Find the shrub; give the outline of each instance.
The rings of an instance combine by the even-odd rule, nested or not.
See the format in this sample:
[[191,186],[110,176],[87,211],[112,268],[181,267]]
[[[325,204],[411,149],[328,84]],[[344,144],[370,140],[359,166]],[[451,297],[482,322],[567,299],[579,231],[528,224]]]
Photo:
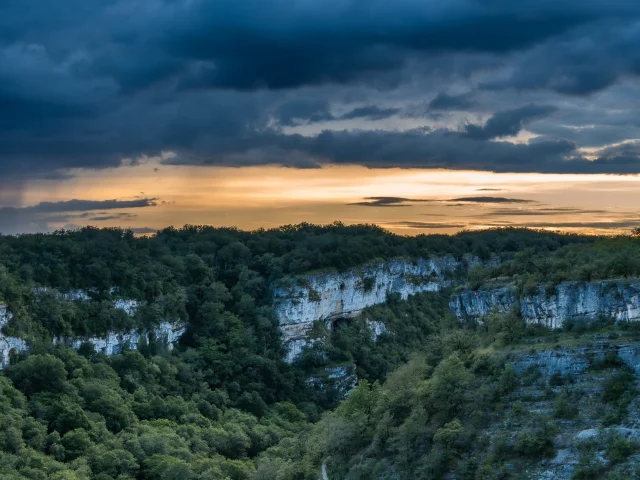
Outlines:
[[623,369],[608,377],[605,381],[603,387],[603,401],[610,403],[619,401],[626,393],[635,394],[635,375],[627,369]]
[[563,390],[556,401],[554,405],[553,414],[555,418],[562,419],[575,419],[578,415],[578,409],[575,403],[575,399],[571,396],[567,390]]
[[527,429],[518,433],[514,447],[514,451],[531,458],[542,458],[546,456],[550,456],[553,452],[553,442],[558,429],[555,425],[548,421],[544,421],[541,425],[534,429]]
[[375,279],[376,278],[368,276],[370,277],[365,277],[362,281],[362,287],[364,291],[368,293],[372,290],[375,285]]
[[638,450],[638,445],[635,441],[627,439],[618,434],[611,434],[606,440],[606,453],[609,461],[612,465],[615,464],[624,462],[631,454]]

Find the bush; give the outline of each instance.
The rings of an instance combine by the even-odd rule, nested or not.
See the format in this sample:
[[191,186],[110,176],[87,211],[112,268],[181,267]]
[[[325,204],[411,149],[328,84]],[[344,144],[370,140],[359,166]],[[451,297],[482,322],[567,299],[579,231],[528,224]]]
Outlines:
[[612,465],[615,464],[624,462],[628,457],[638,450],[638,445],[635,441],[627,439],[618,434],[611,434],[606,440],[606,452],[608,460]]
[[516,441],[514,447],[514,451],[524,456],[539,459],[553,454],[553,444],[558,428],[549,421],[544,421],[541,425],[534,429],[527,429],[517,434]]
[[376,281],[374,277],[367,276],[369,277],[365,277],[362,281],[362,287],[365,293],[366,291],[367,293],[371,291],[375,285]]
[[603,392],[602,397],[605,402],[610,403],[616,402],[623,398],[624,394],[630,394],[635,395],[635,376],[633,372],[628,369],[624,369],[606,378],[603,387]]
[[566,389],[561,392],[554,405],[553,411],[553,415],[555,418],[568,420],[571,419],[575,419],[578,415],[578,409],[575,400],[569,393]]
[[568,375],[563,375],[563,374],[559,372],[555,372],[550,376],[549,381],[549,385],[553,387],[557,387],[565,385],[571,383],[572,378]]

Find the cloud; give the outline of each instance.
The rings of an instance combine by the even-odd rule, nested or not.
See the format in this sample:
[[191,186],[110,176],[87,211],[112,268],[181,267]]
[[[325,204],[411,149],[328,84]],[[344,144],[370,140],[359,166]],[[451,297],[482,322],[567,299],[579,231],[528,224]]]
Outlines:
[[468,109],[474,105],[471,92],[459,95],[450,95],[444,92],[440,92],[429,104],[429,109],[434,110],[464,110]]
[[[36,205],[27,207],[13,208],[24,213],[44,213],[67,212],[80,211],[105,210],[127,208],[137,208],[152,207],[157,205],[158,198],[144,198],[133,200],[115,200],[117,199],[99,201],[74,199],[66,201],[50,202],[42,202]],[[0,212],[6,209],[2,208]]]
[[632,228],[640,226],[640,220],[621,220],[617,221],[599,221],[577,222],[531,222],[521,225],[531,228],[569,228],[592,229],[623,229]]
[[482,214],[482,217],[493,217],[516,216],[546,216],[569,215],[596,215],[600,214],[611,215],[611,212],[606,210],[573,208],[571,207],[547,207],[543,208],[530,209],[508,208],[504,208],[498,209]]
[[358,107],[338,117],[341,120],[349,120],[363,118],[371,120],[378,120],[388,118],[401,112],[401,108],[383,108],[373,105],[367,105],[369,106]]
[[290,101],[279,106],[275,113],[275,117],[280,125],[285,126],[292,126],[305,125],[322,122],[359,119],[374,120],[381,120],[399,114],[402,110],[399,108],[384,108],[374,105],[367,105],[354,108],[340,115],[335,115],[331,112],[331,108],[329,102],[323,99],[312,99],[304,98]]
[[[157,198],[144,198],[133,200],[106,200],[100,201],[75,199],[66,201],[52,202],[42,202],[33,206],[21,207],[0,207],[0,233],[7,234],[51,231],[51,224],[58,223],[69,223],[69,220],[78,219],[86,219],[92,215],[88,212],[99,210],[110,210],[153,207],[157,205]],[[126,213],[120,213],[108,215],[104,212],[88,219],[92,221],[101,221],[113,219],[121,219],[134,217],[134,214]]]
[[316,99],[302,98],[287,102],[279,106],[276,112],[276,117],[280,125],[286,126],[290,126],[334,120],[334,117],[331,112],[329,102],[325,99]]
[[[433,130],[421,128],[402,131],[377,130],[373,131],[338,131],[326,130],[315,136],[272,134],[262,140],[271,145],[272,150],[269,156],[262,154],[256,155],[263,164],[272,158],[275,163],[288,165],[286,159],[291,158],[294,166],[302,162],[308,165],[336,164],[341,165],[361,165],[371,168],[435,168],[480,170],[504,172],[578,173],[608,169],[604,164],[594,169],[590,162],[578,155],[576,144],[562,140],[547,140],[516,144],[507,142],[473,140],[462,134],[447,129]],[[206,165],[234,165],[234,158],[212,157],[191,159],[195,163]]]
[[[638,14],[640,8],[627,2],[610,2],[595,0],[579,3],[527,0],[516,4],[497,0],[478,2],[467,0],[439,3],[402,0],[395,3],[330,0],[326,2],[310,2],[294,7],[287,2],[278,3],[254,1],[249,9],[228,2],[193,2],[187,7],[178,6],[171,11],[172,16],[150,24],[149,28],[159,31],[166,50],[195,63],[181,81],[186,88],[203,88],[207,87],[245,89],[267,88],[282,89],[311,85],[360,81],[376,82],[386,72],[399,70],[411,57],[430,52],[453,51],[468,51],[502,53],[530,46],[594,21]],[[538,15],[526,15],[534,7]],[[130,26],[140,27],[137,21]]]
[[[620,93],[619,108],[610,107],[599,97],[567,113],[571,106],[565,97],[577,98],[618,87],[640,73],[640,3],[621,0],[586,0],[582,2],[526,0],[520,2],[460,0],[448,2],[329,0],[325,2],[162,0],[117,1],[67,0],[65,10],[28,0],[7,2],[0,19],[0,205],[19,205],[25,180],[63,181],[70,169],[123,167],[153,158],[172,165],[251,165],[280,164],[294,168],[310,168],[325,164],[490,170],[500,172],[604,173],[639,174],[637,151],[606,150],[611,144],[634,138],[638,113],[629,106],[638,92]],[[542,138],[522,144],[492,141],[517,134],[524,128],[539,132]],[[318,132],[318,123],[347,120],[354,130]],[[471,124],[455,129],[462,118],[490,118],[484,125]],[[595,110],[608,112],[608,121],[594,122],[585,115]],[[592,162],[580,148],[586,145],[603,150]],[[305,127],[304,136],[283,134],[284,127]],[[381,130],[378,120],[397,119],[397,127]],[[612,118],[622,110],[628,118]]]
[[355,205],[377,207],[407,207],[412,206],[410,202],[429,202],[430,200],[399,197],[366,197],[363,201],[359,202],[349,203],[346,205]]
[[469,225],[465,223],[445,223],[447,222],[439,223],[426,222],[412,221],[400,221],[396,222],[390,222],[383,225],[390,226],[400,228],[423,229],[456,229],[465,228]]
[[453,202],[478,203],[496,204],[494,203],[537,203],[532,200],[512,198],[500,197],[482,196],[477,197],[465,197],[455,198],[448,201]]
[[[485,196],[478,196],[476,197],[463,197],[446,200],[421,199],[400,197],[365,197],[363,201],[350,203],[346,205],[353,205],[377,207],[408,207],[417,202],[426,203],[453,202],[461,202],[456,204],[447,204],[447,206],[468,206],[468,204],[534,204],[538,202],[532,200],[513,198]],[[545,209],[535,210],[540,212],[547,211],[556,211],[561,212],[566,210],[561,207],[557,209]],[[506,209],[501,210],[505,212],[527,212],[532,210]],[[575,209],[567,209],[569,213]],[[430,217],[434,214],[428,214]]]
[[520,222],[498,221],[487,223],[481,223],[474,221],[465,222],[463,218],[458,222],[447,222],[439,223],[435,222],[401,221],[384,223],[383,226],[392,228],[423,229],[427,230],[434,229],[462,229],[475,228],[516,227],[550,229],[615,230],[622,230],[634,228],[640,226],[640,220],[626,219],[603,221],[586,221],[582,222],[578,221],[565,222],[561,221],[556,222],[552,221],[544,222]]
[[151,228],[147,227],[136,227],[131,229],[134,233],[134,234],[139,235],[154,234],[158,232],[158,229]]
[[129,213],[118,213],[120,214],[108,215],[100,215],[94,216],[89,218],[89,221],[98,221],[119,220],[124,220],[138,217],[137,215]]
[[517,135],[527,123],[544,117],[554,112],[556,108],[552,106],[531,104],[520,108],[499,112],[490,117],[484,126],[470,124],[465,126],[465,136],[478,140],[488,140],[497,138]]
[[510,63],[510,74],[503,78],[483,82],[482,88],[493,90],[501,90],[513,88],[521,91],[525,90],[548,89],[567,95],[586,96],[607,88],[624,76],[637,76],[640,72],[640,54],[636,47],[640,41],[640,28],[637,15],[635,14],[626,21],[619,19],[603,19],[599,22],[573,29],[558,37],[541,42],[533,48],[514,56]]

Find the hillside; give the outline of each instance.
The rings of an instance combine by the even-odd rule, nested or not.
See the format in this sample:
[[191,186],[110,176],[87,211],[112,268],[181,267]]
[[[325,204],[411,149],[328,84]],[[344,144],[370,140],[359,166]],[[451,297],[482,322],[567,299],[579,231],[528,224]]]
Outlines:
[[372,226],[301,225],[256,232],[188,226],[141,239],[122,229],[91,229],[0,238],[0,345],[5,359],[0,393],[1,475],[11,479],[317,479],[323,465],[330,478],[593,478],[616,471],[628,476],[635,459],[636,376],[640,334],[636,333],[640,240],[631,237],[603,238],[511,229],[403,238]]

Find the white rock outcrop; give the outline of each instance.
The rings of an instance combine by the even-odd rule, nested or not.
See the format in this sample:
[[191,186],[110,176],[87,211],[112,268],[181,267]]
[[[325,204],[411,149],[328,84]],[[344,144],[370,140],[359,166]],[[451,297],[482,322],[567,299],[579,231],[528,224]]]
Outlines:
[[633,280],[612,280],[592,282],[564,282],[549,290],[543,287],[537,287],[533,295],[526,295],[518,299],[514,288],[507,287],[490,290],[467,290],[452,296],[449,305],[451,310],[460,321],[481,321],[483,317],[492,313],[504,313],[515,307],[519,309],[523,319],[529,324],[543,324],[551,328],[561,328],[568,320],[611,318],[617,321],[640,321],[640,279]]
[[449,302],[449,308],[459,321],[472,321],[477,322],[482,320],[482,318],[491,314],[508,312],[517,302],[516,292],[514,288],[504,287],[505,288],[493,289],[465,290],[452,296]]
[[467,264],[450,257],[412,260],[397,259],[386,262],[370,264],[341,273],[312,274],[295,277],[290,281],[288,286],[274,289],[274,305],[287,350],[285,361],[292,362],[310,342],[308,335],[315,321],[324,321],[330,329],[332,320],[353,317],[361,313],[364,308],[385,302],[389,293],[397,293],[404,299],[413,294],[428,291],[438,291],[447,283],[446,274]]
[[63,291],[47,287],[37,287],[32,290],[36,296],[46,294],[50,292],[57,296],[65,300],[70,301],[90,301],[91,297],[88,291],[80,289],[74,289]]
[[141,330],[134,329],[127,332],[109,332],[103,337],[59,337],[54,339],[54,343],[62,343],[78,350],[83,343],[88,343],[92,344],[97,352],[101,352],[107,355],[115,355],[121,353],[124,346],[134,350],[137,349],[138,342],[143,338],[148,342],[152,336],[158,341],[162,343],[166,343],[169,350],[173,350],[173,344],[178,341],[185,331],[184,325],[167,322],[162,322],[158,327],[150,330],[145,329]]
[[557,373],[564,375],[578,375],[599,362],[603,362],[609,355],[619,359],[634,370],[636,375],[640,376],[640,343],[615,344],[606,340],[602,340],[585,345],[561,345],[551,350],[545,350],[517,353],[510,355],[508,361],[520,375],[533,368],[548,376]]
[[123,310],[126,313],[131,316],[133,316],[138,307],[141,305],[141,301],[130,299],[117,299],[113,302],[115,308]]
[[13,315],[7,310],[7,306],[0,302],[0,369],[8,364],[11,354],[21,352],[27,350],[27,345],[25,341],[21,339],[4,335],[2,331]]
[[387,331],[386,325],[383,322],[379,321],[366,319],[365,322],[371,332],[371,340],[376,341],[378,337]]
[[[84,343],[91,343],[97,352],[101,352],[107,355],[114,355],[120,353],[125,345],[132,349],[136,349],[139,341],[144,337],[148,342],[152,336],[158,341],[167,344],[168,349],[172,350],[174,345],[185,332],[185,325],[179,322],[171,322],[165,321],[153,329],[135,329],[125,332],[109,332],[105,335],[100,337],[58,337],[53,339],[53,343],[62,343],[71,347],[77,349]],[[5,304],[0,303],[0,370],[8,365],[11,354],[23,352],[28,350],[28,345],[26,341],[15,337],[5,336],[2,332],[3,327],[9,322],[12,317]],[[116,299],[113,307],[124,310],[128,315],[134,315],[136,310],[142,303],[133,299]],[[91,299],[85,291],[74,290],[67,292],[60,292],[61,298],[72,301],[87,301]],[[36,295],[47,290],[42,288],[35,291]]]

